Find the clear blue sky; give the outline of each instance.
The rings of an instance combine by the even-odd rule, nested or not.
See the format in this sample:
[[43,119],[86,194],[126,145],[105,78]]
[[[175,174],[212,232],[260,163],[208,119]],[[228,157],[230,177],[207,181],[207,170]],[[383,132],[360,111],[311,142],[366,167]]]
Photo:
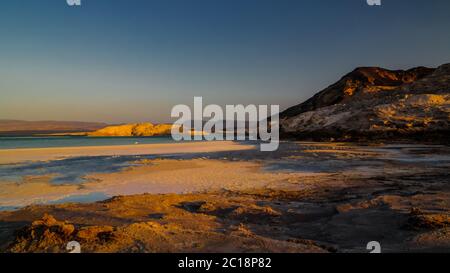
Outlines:
[[82,6],[75,8],[67,6],[65,0],[5,0],[0,2],[0,119],[105,121],[111,123],[149,121],[161,122],[170,121],[170,110],[174,104],[192,104],[194,96],[203,96],[206,104],[280,104],[282,109],[301,102],[358,66],[380,66],[392,69],[403,69],[421,65],[434,66],[450,61],[450,0],[382,0],[382,7],[369,7],[364,0],[102,0],[82,0]]

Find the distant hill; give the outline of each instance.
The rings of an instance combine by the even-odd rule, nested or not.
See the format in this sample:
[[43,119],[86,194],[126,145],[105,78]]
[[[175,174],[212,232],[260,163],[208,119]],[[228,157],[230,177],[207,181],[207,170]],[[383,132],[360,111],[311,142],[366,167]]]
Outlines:
[[71,133],[80,132],[88,132],[95,131],[108,125],[105,123],[84,122],[72,121],[34,121],[12,120],[5,120],[0,119],[0,136],[25,136],[45,134]]
[[449,141],[450,129],[450,64],[445,64],[436,69],[432,68],[419,67],[404,71],[400,70],[394,71],[376,67],[364,67],[358,68],[346,75],[336,83],[330,86],[303,103],[292,107],[280,114],[281,131],[283,136],[297,139],[322,140],[391,140],[412,139],[420,141]]
[[123,137],[132,136],[153,136],[170,135],[171,131],[172,125],[168,124],[161,124],[155,125],[151,123],[138,123],[134,124],[129,124],[113,126],[109,126],[87,134],[90,136],[119,136]]

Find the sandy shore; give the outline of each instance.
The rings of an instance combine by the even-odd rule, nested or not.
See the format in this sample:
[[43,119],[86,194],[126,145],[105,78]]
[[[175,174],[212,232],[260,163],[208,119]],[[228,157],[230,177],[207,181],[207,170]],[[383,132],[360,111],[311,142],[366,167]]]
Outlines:
[[[155,160],[143,160],[135,162],[136,166],[126,168],[119,172],[107,173],[93,173],[86,175],[82,184],[66,184],[60,185],[52,183],[52,175],[32,176],[26,176],[18,183],[14,181],[0,181],[0,207],[20,207],[35,204],[46,203],[61,200],[73,196],[84,196],[100,192],[109,197],[120,195],[129,195],[146,193],[159,194],[166,194],[171,193],[178,194],[222,190],[242,190],[266,187],[272,185],[282,185],[308,176],[309,174],[268,172],[262,171],[262,164],[247,162],[230,162],[223,160],[205,160],[201,159],[183,160],[157,159]],[[313,174],[318,177],[322,174]]]
[[[239,253],[284,252],[367,252],[366,243],[375,240],[381,243],[383,252],[447,252],[450,248],[450,195],[445,171],[428,173],[415,173],[412,180],[411,175],[395,174],[387,180],[376,177],[366,177],[342,175],[297,177],[287,178],[287,174],[273,178],[279,182],[268,185],[248,185],[247,189],[227,190],[187,194],[147,194],[117,197],[101,202],[85,204],[65,204],[45,206],[29,206],[17,211],[0,212],[0,252],[66,252],[66,243],[75,240],[80,242],[83,252],[235,252]],[[254,178],[253,182],[266,178],[260,173],[240,169],[235,176],[246,176]],[[215,171],[227,164],[229,168],[237,168],[233,163],[216,163]],[[433,181],[433,190],[427,189],[427,185],[419,181]],[[203,173],[202,166],[192,166],[191,171]],[[167,166],[160,165],[157,177],[162,174]],[[178,165],[179,175],[183,175],[183,166]],[[223,173],[219,173],[216,179],[221,180]]]
[[[52,177],[55,173],[24,175],[20,181],[0,181],[0,206],[20,206],[43,202],[48,205],[31,205],[17,210],[0,212],[0,252],[66,252],[66,243],[75,240],[81,243],[83,252],[336,252],[367,252],[366,244],[374,240],[380,242],[383,252],[448,252],[450,248],[450,185],[448,177],[450,148],[430,146],[373,147],[319,144],[283,143],[275,153],[261,153],[257,149],[203,156],[147,159],[136,159],[128,166],[112,172],[87,172],[82,183],[53,183]],[[102,192],[112,198],[100,202],[74,203],[68,200],[56,205],[51,202],[67,197]],[[55,170],[70,171],[70,162],[63,162],[64,168]]]
[[42,161],[62,159],[70,157],[93,156],[113,156],[136,155],[150,155],[173,154],[200,153],[206,153],[228,151],[249,150],[255,147],[251,145],[241,145],[231,141],[218,141],[214,142],[199,142],[179,143],[157,144],[128,145],[106,146],[67,147],[49,148],[6,149],[0,149],[0,164],[6,164],[19,163],[29,161]]

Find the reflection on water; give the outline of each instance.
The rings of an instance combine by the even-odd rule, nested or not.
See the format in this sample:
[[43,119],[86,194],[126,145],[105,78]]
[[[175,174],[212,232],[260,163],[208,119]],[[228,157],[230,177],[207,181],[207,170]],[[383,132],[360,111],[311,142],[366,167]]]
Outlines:
[[153,156],[100,156],[96,157],[80,157],[44,162],[39,162],[20,164],[12,164],[0,165],[0,180],[19,181],[25,176],[53,175],[51,182],[58,185],[65,184],[77,184],[85,182],[83,178],[86,175],[90,173],[105,173],[118,172],[124,168],[132,166],[136,164],[134,161],[144,159],[153,159]]
[[405,169],[418,164],[424,167],[441,167],[450,165],[450,147],[440,146],[395,145],[375,146],[348,146],[350,145],[326,147],[300,144],[299,149],[288,148],[286,156],[278,158],[275,160],[264,160],[266,164],[266,170],[273,171],[306,172],[324,172],[329,173],[365,169],[369,171],[382,170],[387,167],[394,166]]
[[56,201],[49,202],[49,204],[53,204],[74,203],[86,203],[104,200],[108,199],[110,197],[100,192],[93,192],[95,193],[91,193],[83,195],[74,195],[64,198],[60,199]]
[[[40,204],[57,205],[55,204],[77,203],[88,203],[106,200],[107,199],[112,197],[100,192],[93,192],[95,193],[91,193],[82,195],[73,195],[54,201],[44,202],[40,202],[34,203],[35,205]],[[12,211],[17,210],[21,208],[20,206],[0,206],[0,211]]]
[[0,206],[0,211],[12,211],[20,209],[20,207],[12,206]]

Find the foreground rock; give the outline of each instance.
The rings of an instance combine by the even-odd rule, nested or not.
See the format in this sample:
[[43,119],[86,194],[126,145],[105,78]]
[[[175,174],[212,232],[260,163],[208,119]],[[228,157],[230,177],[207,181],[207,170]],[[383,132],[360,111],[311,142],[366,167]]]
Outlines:
[[[104,202],[78,207],[74,205],[66,205],[54,207],[29,207],[26,214],[39,215],[44,210],[59,216],[69,218],[73,223],[59,221],[46,212],[41,220],[35,220],[31,224],[17,230],[12,235],[13,241],[2,250],[8,252],[67,252],[67,244],[72,241],[80,242],[82,252],[316,252],[328,252],[326,247],[311,241],[292,238],[288,240],[272,238],[260,235],[251,230],[244,222],[251,216],[251,222],[263,219],[266,223],[274,221],[281,215],[274,214],[271,208],[257,206],[252,199],[232,198],[229,202],[223,197],[213,195],[146,195],[123,197],[117,197]],[[99,215],[94,219],[90,219],[86,216],[91,213]],[[13,212],[14,217],[19,215]]]
[[381,140],[414,139],[422,141],[441,141],[448,142],[448,136],[450,132],[450,63],[435,69],[420,67],[405,71],[394,71],[378,68],[359,68],[343,77],[340,81],[320,92],[312,98],[301,104],[287,110],[281,114],[281,125],[282,133],[286,136],[302,139],[326,140]]
[[[279,252],[285,253],[298,252],[367,252],[366,243],[375,240],[381,242],[384,252],[441,252],[450,250],[450,229],[449,225],[450,199],[448,187],[439,192],[408,194],[417,188],[417,181],[408,181],[406,177],[392,177],[406,182],[399,186],[378,178],[364,179],[347,177],[345,181],[323,181],[308,189],[258,189],[239,192],[228,191],[200,194],[141,195],[116,197],[104,202],[88,204],[70,204],[50,206],[31,206],[15,212],[0,212],[1,228],[0,241],[3,245],[0,252],[67,252],[67,243],[75,240],[80,243],[82,252],[222,252],[244,253]],[[435,183],[443,183],[445,179],[441,178]]]
[[28,252],[60,252],[66,249],[67,243],[71,241],[77,241],[81,243],[99,243],[111,241],[113,237],[113,228],[109,226],[97,226],[81,227],[77,228],[70,223],[58,221],[52,216],[45,213],[41,220],[33,221],[30,226],[25,227],[17,231],[15,239],[10,248],[10,252],[21,252],[25,250]]

